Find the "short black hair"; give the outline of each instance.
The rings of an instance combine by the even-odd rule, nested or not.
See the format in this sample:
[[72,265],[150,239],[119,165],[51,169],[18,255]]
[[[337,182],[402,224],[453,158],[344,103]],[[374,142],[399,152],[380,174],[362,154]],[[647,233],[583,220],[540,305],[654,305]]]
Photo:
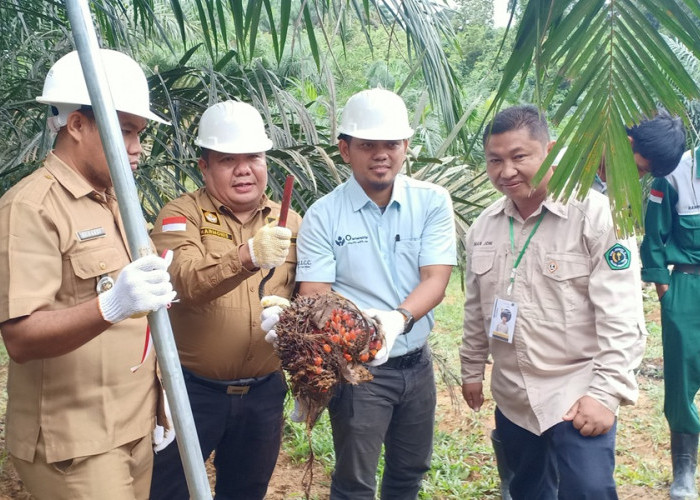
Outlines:
[[209,160],[210,149],[202,147],[201,149],[200,156],[205,162],[208,162]]
[[500,317],[506,319],[506,321],[510,321],[510,320],[512,316],[511,311],[507,309],[503,309],[500,314]]
[[529,132],[531,138],[539,141],[546,145],[550,139],[548,124],[544,115],[533,105],[520,105],[504,109],[497,113],[491,121],[485,127],[482,139],[484,147],[490,136],[526,128]]
[[349,135],[344,133],[342,133],[338,135],[338,139],[339,141],[342,140],[349,144],[351,143],[352,138],[353,137]]
[[653,177],[664,177],[673,171],[678,164],[686,148],[685,137],[685,128],[681,119],[677,116],[671,116],[665,109],[661,108],[653,119],[645,119],[638,124],[626,129],[628,136],[632,138],[632,145],[633,151],[649,161],[650,172]]

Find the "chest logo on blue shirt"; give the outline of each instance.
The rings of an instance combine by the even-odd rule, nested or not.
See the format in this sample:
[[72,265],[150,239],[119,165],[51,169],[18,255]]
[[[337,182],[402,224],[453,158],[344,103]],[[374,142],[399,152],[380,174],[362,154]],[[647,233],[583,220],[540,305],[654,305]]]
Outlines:
[[624,246],[619,243],[617,243],[605,252],[605,259],[609,266],[613,270],[623,270],[630,267],[631,257],[630,251]]
[[355,236],[348,234],[344,236],[338,236],[334,241],[337,246],[341,247],[347,244],[349,245],[356,244],[364,244],[368,243],[369,239],[370,238],[366,235]]

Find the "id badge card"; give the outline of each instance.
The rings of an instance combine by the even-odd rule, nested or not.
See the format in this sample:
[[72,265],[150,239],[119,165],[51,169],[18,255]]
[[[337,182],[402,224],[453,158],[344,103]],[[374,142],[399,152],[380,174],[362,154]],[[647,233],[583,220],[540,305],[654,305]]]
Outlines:
[[513,339],[518,307],[516,303],[514,302],[496,297],[494,302],[488,336],[493,339],[508,343],[512,343]]

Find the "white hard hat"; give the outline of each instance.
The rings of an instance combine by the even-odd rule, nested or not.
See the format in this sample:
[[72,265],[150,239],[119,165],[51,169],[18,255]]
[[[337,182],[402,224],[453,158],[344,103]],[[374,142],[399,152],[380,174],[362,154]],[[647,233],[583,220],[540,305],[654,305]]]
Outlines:
[[[100,49],[99,53],[106,74],[109,87],[116,110],[159,122],[169,124],[169,122],[159,117],[150,110],[149,92],[147,80],[143,71],[135,61],[125,54],[107,49]],[[56,61],[49,71],[45,79],[42,95],[35,99],[39,102],[52,105],[58,110],[58,115],[54,117],[55,130],[64,125],[68,114],[84,105],[91,105],[91,103],[77,51],[72,51]]]
[[224,153],[239,154],[264,152],[272,148],[273,144],[266,134],[264,124],[260,114],[252,105],[242,102],[230,100],[211,105],[202,115],[199,123],[198,136],[194,143],[200,147]]
[[407,110],[403,99],[393,92],[379,88],[362,91],[354,95],[348,100],[342,113],[342,117],[338,132],[342,134],[361,139],[376,140],[395,140],[406,139],[412,136],[414,131],[409,125]]

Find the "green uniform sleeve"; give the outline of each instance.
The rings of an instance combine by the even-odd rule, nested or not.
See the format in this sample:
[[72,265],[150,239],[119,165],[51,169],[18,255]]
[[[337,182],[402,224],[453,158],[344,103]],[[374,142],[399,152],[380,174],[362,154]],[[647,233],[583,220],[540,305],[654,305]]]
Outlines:
[[662,284],[668,284],[670,280],[670,274],[667,267],[666,245],[672,230],[673,218],[678,197],[678,193],[665,178],[657,178],[653,182],[645,216],[645,235],[640,250],[642,265],[642,281]]

